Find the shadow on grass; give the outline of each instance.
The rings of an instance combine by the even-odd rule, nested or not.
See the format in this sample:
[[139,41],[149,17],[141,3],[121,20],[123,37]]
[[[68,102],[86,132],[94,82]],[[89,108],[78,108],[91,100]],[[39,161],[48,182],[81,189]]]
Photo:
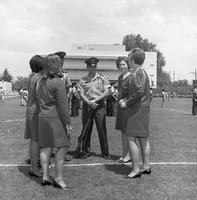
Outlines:
[[[81,158],[77,158],[76,155],[76,151],[69,151],[67,154],[73,157],[73,159],[79,159]],[[90,155],[93,157],[98,157],[103,158],[101,154],[98,154],[94,152],[90,152]],[[115,160],[114,161],[118,160],[120,156],[110,154],[111,160]]]
[[126,175],[129,174],[130,170],[131,172],[131,167],[128,166],[123,164],[121,165],[116,165],[110,164],[112,165],[108,164],[104,166],[106,167],[105,168],[106,170],[114,172],[116,174],[122,175]]
[[33,177],[29,175],[29,167],[23,166],[19,166],[17,167],[19,171],[19,172],[23,173],[23,174],[31,180],[32,180],[39,184],[41,183],[41,178],[39,178]]

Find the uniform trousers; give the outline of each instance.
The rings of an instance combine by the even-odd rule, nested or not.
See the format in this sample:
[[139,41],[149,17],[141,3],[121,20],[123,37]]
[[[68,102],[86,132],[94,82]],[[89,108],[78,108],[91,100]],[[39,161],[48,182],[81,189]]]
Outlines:
[[101,152],[103,156],[109,156],[109,152],[107,135],[106,122],[106,110],[104,101],[98,101],[100,102],[96,102],[99,104],[95,110],[94,109],[92,117],[89,117],[89,114],[90,116],[92,112],[92,108],[88,105],[89,104],[83,103],[82,112],[82,123],[83,127],[82,131],[83,131],[84,127],[86,127],[87,123],[89,123],[88,129],[86,132],[85,137],[84,137],[82,132],[80,136],[78,140],[81,140],[82,142],[82,152],[87,153],[91,152],[90,151],[90,147],[91,137],[94,120],[95,120],[96,125],[99,137]]

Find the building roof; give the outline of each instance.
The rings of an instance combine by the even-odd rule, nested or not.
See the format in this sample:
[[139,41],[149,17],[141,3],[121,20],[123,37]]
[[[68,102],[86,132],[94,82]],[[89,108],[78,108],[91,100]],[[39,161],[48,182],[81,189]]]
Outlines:
[[127,56],[128,54],[128,52],[124,51],[98,51],[94,50],[92,51],[88,50],[88,51],[83,50],[81,51],[76,51],[68,52],[66,56],[66,58],[85,58],[92,57],[113,59],[117,59],[117,57],[122,56]]

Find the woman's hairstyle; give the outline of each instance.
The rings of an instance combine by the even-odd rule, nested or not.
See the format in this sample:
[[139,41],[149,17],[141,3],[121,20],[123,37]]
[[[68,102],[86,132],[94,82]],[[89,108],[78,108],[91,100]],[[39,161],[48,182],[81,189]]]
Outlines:
[[61,72],[62,63],[60,57],[54,54],[49,54],[51,55],[47,55],[44,59],[44,64],[45,62],[44,67],[43,78],[47,78],[48,77],[52,78],[56,76],[61,77],[62,73]]
[[53,54],[58,55],[61,59],[65,59],[63,58],[67,55],[66,54],[64,51],[60,51]]
[[44,64],[44,58],[39,55],[36,55],[32,57],[29,62],[30,66],[30,67],[32,71],[33,72],[37,73],[43,70]]
[[116,65],[119,70],[120,63],[121,61],[125,61],[126,65],[127,64],[129,70],[130,68],[128,61],[128,57],[118,57],[118,59],[116,61]]
[[145,58],[145,54],[144,50],[143,50],[139,48],[136,48],[134,49],[130,52],[128,56],[129,60],[134,60],[134,63],[140,65],[142,65],[144,62]]

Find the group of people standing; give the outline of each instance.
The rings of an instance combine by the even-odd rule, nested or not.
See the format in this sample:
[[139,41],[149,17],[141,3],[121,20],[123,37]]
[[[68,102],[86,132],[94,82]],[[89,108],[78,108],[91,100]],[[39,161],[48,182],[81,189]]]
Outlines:
[[[29,152],[30,154],[30,165],[29,176],[42,177],[41,185],[52,185],[68,191],[69,188],[64,181],[63,174],[63,166],[66,153],[71,143],[70,136],[72,129],[69,111],[68,100],[68,94],[65,88],[65,83],[62,71],[63,59],[66,54],[63,52],[58,52],[44,57],[37,55],[30,60],[30,65],[32,72],[29,81],[28,88],[29,96],[27,105],[26,116],[25,138],[30,140]],[[145,59],[145,52],[137,47],[126,57],[119,57],[116,63],[121,74],[118,78],[118,94],[116,98],[118,102],[115,129],[120,130],[122,134],[122,142],[123,150],[122,155],[118,162],[123,163],[132,160],[132,170],[125,178],[136,178],[141,176],[141,174],[150,174],[151,170],[149,165],[150,147],[148,140],[149,132],[150,98],[149,78],[142,66]],[[113,93],[111,86],[105,76],[102,75],[97,72],[97,64],[99,61],[96,57],[92,57],[85,60],[88,74],[80,80],[77,86],[78,90],[78,96],[82,101],[82,130],[78,140],[78,144],[75,157],[85,159],[90,156],[91,142],[91,137],[94,120],[98,131],[102,157],[105,159],[111,159],[109,152],[106,121],[106,108],[105,99]],[[49,172],[49,166],[51,154],[54,147],[56,149],[55,156],[55,176],[53,179]],[[141,150],[143,163],[142,169],[139,168],[139,146]],[[43,174],[39,173],[38,164],[39,155],[42,168]]]
[[[63,52],[57,52],[57,53],[48,55],[44,57],[37,55],[30,60],[30,66],[33,74],[30,77],[28,87],[29,95],[26,112],[25,138],[30,140],[29,152],[30,156],[30,165],[29,176],[42,177],[41,185],[52,185],[65,190],[69,189],[65,183],[63,177],[63,168],[65,156],[71,143],[70,138],[70,133],[72,129],[71,124],[68,107],[68,99],[65,87],[65,81],[62,80],[63,75],[61,71],[63,64],[63,58],[66,54]],[[51,154],[53,148],[56,148],[55,157],[55,178],[52,178],[49,172],[49,166]],[[38,162],[39,156],[43,172],[43,174],[40,173],[38,167]]]

